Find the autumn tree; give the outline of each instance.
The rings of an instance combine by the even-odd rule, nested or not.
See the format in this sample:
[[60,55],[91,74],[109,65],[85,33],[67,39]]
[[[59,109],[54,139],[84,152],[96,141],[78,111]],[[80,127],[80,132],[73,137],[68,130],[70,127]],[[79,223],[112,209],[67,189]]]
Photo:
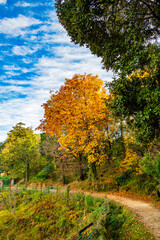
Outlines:
[[111,69],[116,72],[130,73],[136,69],[141,69],[146,65],[151,65],[155,60],[156,55],[160,53],[160,49],[158,46],[160,34],[160,4],[158,0],[111,0],[107,1],[101,0],[92,0],[88,1],[80,0],[56,0],[57,14],[60,22],[67,31],[72,41],[76,44],[85,45],[90,49],[92,53],[102,58],[102,62],[107,70]]
[[8,167],[8,171],[9,169],[11,172],[11,176],[13,172],[17,177],[18,173],[25,173],[25,183],[27,187],[27,182],[29,178],[30,169],[31,167],[33,171],[38,167],[40,163],[39,142],[40,139],[38,135],[33,133],[33,131],[30,127],[25,128],[23,123],[18,123],[8,134],[8,136],[4,144],[4,146],[1,152],[1,157],[3,165]]
[[60,149],[64,149],[77,159],[79,163],[80,177],[83,181],[84,178],[83,171],[83,163],[87,158],[89,163],[93,164],[97,163],[101,164],[106,161],[108,156],[105,151],[106,147],[109,143],[108,138],[109,140],[111,134],[114,130],[114,126],[111,126],[112,120],[109,112],[106,107],[105,100],[107,100],[108,96],[105,89],[103,87],[103,81],[96,76],[89,75],[83,74],[85,75],[76,75],[71,79],[66,79],[65,84],[61,87],[59,91],[55,92],[52,91],[50,99],[43,105],[45,111],[44,118],[41,122],[39,129],[45,132],[51,136],[55,136],[57,139],[60,146]]

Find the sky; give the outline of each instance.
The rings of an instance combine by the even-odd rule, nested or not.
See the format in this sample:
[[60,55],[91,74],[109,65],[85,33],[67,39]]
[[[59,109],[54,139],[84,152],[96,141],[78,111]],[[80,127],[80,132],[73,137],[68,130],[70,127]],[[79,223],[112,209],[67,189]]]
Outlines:
[[40,124],[40,120],[43,119],[44,111],[41,105],[49,99],[50,95],[50,90],[58,90],[65,80],[65,78],[71,78],[76,74],[89,74],[98,75],[104,82],[111,81],[113,74],[102,69],[101,59],[91,54],[89,49],[82,47],[71,42],[70,38],[59,22],[56,13],[53,0],[28,0],[24,1],[12,0],[0,0],[0,86],[0,141],[4,141],[7,137],[7,133],[19,122],[25,123],[27,127],[32,127],[34,129]]

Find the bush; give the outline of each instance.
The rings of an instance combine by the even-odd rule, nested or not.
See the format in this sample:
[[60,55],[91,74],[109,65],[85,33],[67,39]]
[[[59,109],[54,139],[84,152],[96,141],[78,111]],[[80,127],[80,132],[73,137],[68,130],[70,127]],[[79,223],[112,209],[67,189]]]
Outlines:
[[10,177],[8,176],[0,176],[0,180],[3,180],[3,184],[5,185],[9,185],[10,183]]
[[0,176],[0,180],[2,180],[6,181],[10,180],[10,176]]
[[45,180],[49,177],[52,172],[53,172],[54,168],[51,162],[48,162],[45,166],[41,172],[36,175],[36,179],[39,180]]
[[153,159],[147,152],[143,158],[142,158],[140,162],[140,166],[141,170],[145,172],[146,174],[150,176],[155,180],[156,184],[160,184],[160,178],[159,180],[160,172],[160,153],[156,154],[156,155]]
[[116,177],[115,176],[115,181],[116,181],[118,186],[122,186],[126,184],[127,184],[128,180],[129,182],[132,177],[133,170],[129,169],[130,170],[124,171],[122,172],[120,176]]

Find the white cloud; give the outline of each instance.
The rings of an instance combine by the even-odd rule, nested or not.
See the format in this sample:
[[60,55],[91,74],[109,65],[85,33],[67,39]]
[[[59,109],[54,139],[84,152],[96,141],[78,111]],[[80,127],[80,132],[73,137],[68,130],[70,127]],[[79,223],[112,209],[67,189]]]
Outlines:
[[25,33],[24,29],[33,25],[37,25],[41,23],[39,20],[31,17],[27,17],[23,15],[18,15],[18,17],[16,18],[5,18],[1,20],[0,21],[0,33],[2,33],[14,36],[22,35],[26,34]]
[[35,52],[39,49],[39,46],[33,47],[33,48],[25,46],[15,46],[12,48],[12,52],[16,55],[19,55],[24,56],[28,54],[31,54]]
[[97,75],[105,81],[111,81],[112,79],[112,73],[110,72],[106,73],[106,71],[102,69],[101,59],[91,54],[89,50],[85,48],[78,48],[77,46],[74,45],[70,46],[66,46],[68,47],[60,46],[52,49],[54,57],[47,57],[43,56],[38,62],[35,66],[40,75],[40,76],[33,79],[32,83],[34,87],[39,88],[37,87],[44,89],[52,89],[57,90],[63,82],[64,82],[65,78],[70,78],[74,76],[76,74],[83,74],[85,73],[90,74]]
[[30,58],[26,58],[26,57],[22,59],[23,62],[27,64],[32,63],[33,60]]
[[7,0],[0,0],[0,4],[6,4],[7,2]]
[[1,88],[0,91],[0,95],[3,94],[5,94],[7,92],[6,98],[8,98],[10,94],[16,95],[17,93],[25,95],[29,95],[28,93],[30,92],[30,94],[33,92],[32,88],[26,88],[22,86],[11,85],[9,86],[4,87],[6,88]]
[[3,69],[10,71],[17,71],[21,70],[21,68],[17,66],[13,65],[3,65]]
[[5,141],[5,140],[7,137],[7,131],[8,133],[10,129],[11,130],[9,127],[4,131],[1,130],[0,133],[0,140],[1,142]]
[[53,19],[55,20],[49,19],[51,20],[45,21],[43,22],[43,26],[42,24],[38,29],[32,30],[32,34],[33,34],[37,35],[40,31],[41,32],[52,34],[57,36],[57,34],[60,34],[65,33],[66,37],[67,36],[66,31],[58,21],[58,19]]
[[45,34],[42,38],[42,42],[45,43],[51,44],[58,43],[63,44],[72,45],[71,40],[69,36],[68,37],[64,31],[63,33],[59,34],[58,33],[54,34]]
[[8,91],[12,90],[13,91],[18,91],[22,94],[27,94],[28,96],[27,98],[15,99],[11,99],[4,102],[0,104],[0,116],[3,116],[3,118],[0,118],[0,123],[1,129],[5,129],[5,131],[0,131],[0,141],[4,141],[5,140],[7,136],[7,132],[9,132],[13,126],[15,126],[18,122],[22,122],[26,124],[26,126],[33,127],[33,131],[40,123],[40,118],[42,120],[44,112],[42,107],[41,109],[41,105],[49,98],[49,91],[47,90],[40,89],[36,90],[31,88],[15,87],[16,86],[12,87],[9,87],[5,88],[7,92]]
[[12,84],[13,85],[19,85],[24,86],[30,84],[30,82],[26,80],[14,80],[10,79],[12,80],[8,79],[10,80],[3,80],[3,82]]
[[[20,99],[15,99],[13,100],[12,100],[5,102],[5,104],[0,105],[0,115],[4,117],[2,118],[0,118],[0,125],[3,127],[7,127],[8,132],[10,129],[11,131],[12,126],[14,126],[19,122],[23,122],[28,126],[33,126],[33,128],[37,127],[40,124],[39,119],[40,115],[42,117],[43,113],[43,109],[41,109],[38,105],[43,103],[37,100],[39,99],[24,99],[26,100]],[[7,134],[4,134],[4,131],[1,135],[1,141],[5,140]],[[3,108],[5,107],[7,110],[7,111]]]
[[21,1],[17,2],[14,6],[19,7],[35,7],[43,4],[39,3],[35,4],[26,2],[19,2]]
[[98,58],[91,54],[89,49],[88,49],[84,47],[79,48],[79,47],[74,45],[73,43],[72,46],[60,46],[54,47],[52,48],[53,52],[54,53],[56,57],[60,57],[64,59],[66,61],[67,61],[71,62],[75,60],[87,60],[88,58],[92,58],[92,61],[94,61],[98,59]]

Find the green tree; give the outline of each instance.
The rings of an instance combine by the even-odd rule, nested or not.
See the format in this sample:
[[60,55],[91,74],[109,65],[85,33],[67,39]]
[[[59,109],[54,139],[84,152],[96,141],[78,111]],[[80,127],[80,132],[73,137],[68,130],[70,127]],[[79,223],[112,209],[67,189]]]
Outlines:
[[40,162],[39,143],[40,139],[39,135],[33,133],[33,130],[30,128],[25,128],[23,123],[18,123],[8,134],[8,135],[1,153],[1,157],[3,165],[8,167],[8,170],[11,170],[11,176],[13,172],[16,176],[21,176],[21,173],[25,173],[25,184],[27,187],[27,182],[29,178],[30,170],[30,169],[34,170],[39,167]]
[[111,106],[114,116],[121,117],[125,119],[130,128],[136,133],[136,138],[142,143],[147,143],[153,140],[159,136],[160,128],[160,110],[159,112],[160,106],[160,71],[158,67],[157,70],[152,70],[146,69],[146,71],[139,71],[133,74],[128,77],[123,77],[113,81],[110,85],[110,90],[112,97],[113,101],[111,102]]
[[0,142],[0,172],[4,170],[4,168],[2,164],[1,153],[4,146],[4,142]]
[[112,69],[116,72],[130,73],[135,69],[141,69],[145,65],[154,64],[156,54],[160,51],[159,47],[156,47],[160,33],[160,4],[158,0],[105,0],[56,0],[57,14],[60,22],[67,31],[73,42],[82,46],[85,45],[89,48],[93,54],[102,57],[102,62],[107,70]]

